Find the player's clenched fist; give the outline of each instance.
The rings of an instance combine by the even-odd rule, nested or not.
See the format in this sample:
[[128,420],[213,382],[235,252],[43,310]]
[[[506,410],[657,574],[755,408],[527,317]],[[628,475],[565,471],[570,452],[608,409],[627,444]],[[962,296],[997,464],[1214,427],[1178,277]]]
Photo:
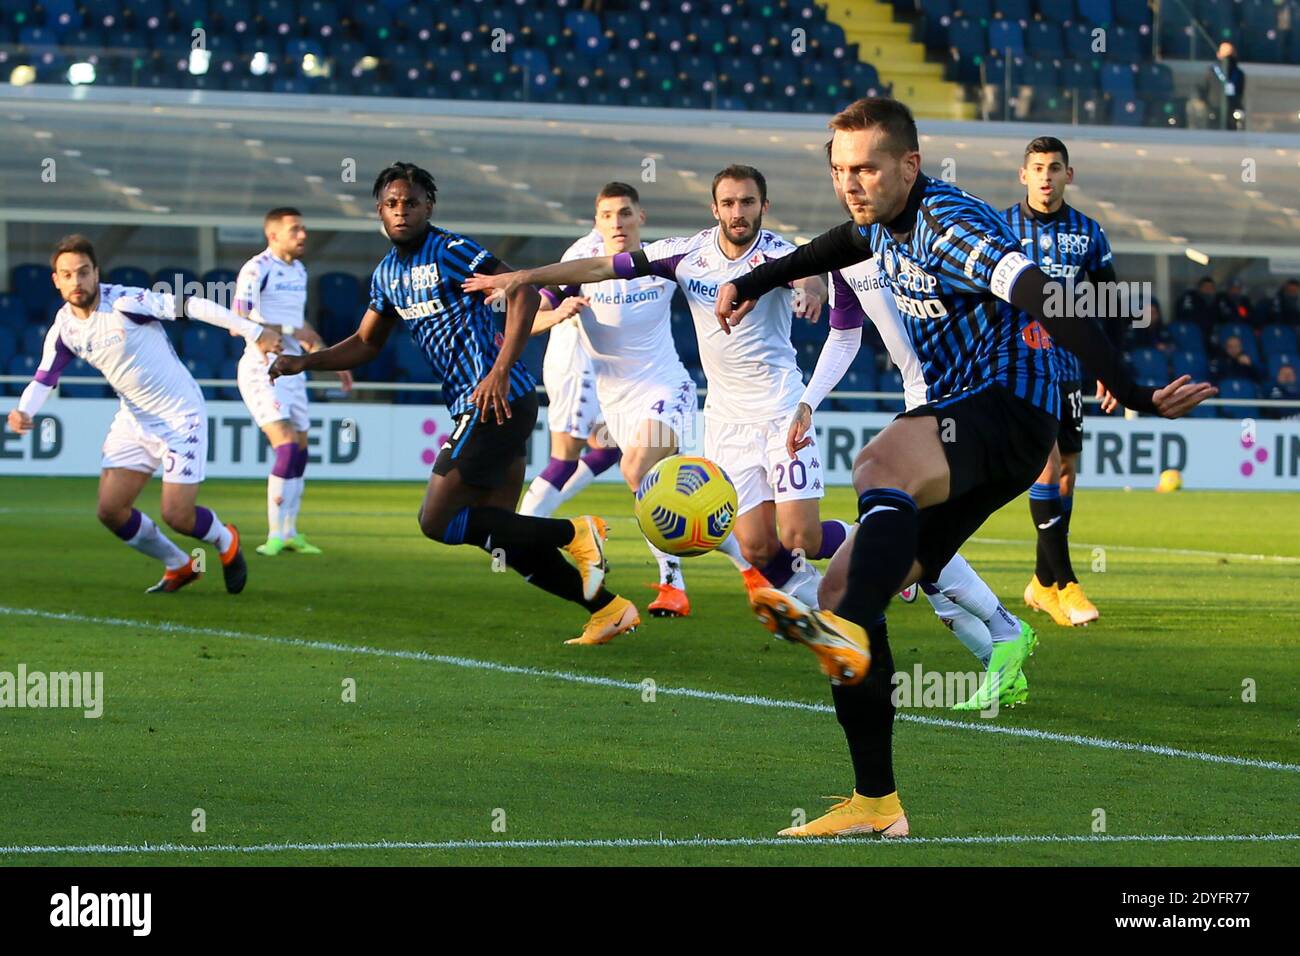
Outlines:
[[19,434],[24,434],[31,430],[33,426],[33,420],[30,415],[16,408],[9,412],[7,419],[7,423],[10,430]]
[[305,369],[306,357],[302,355],[288,355],[280,354],[269,368],[268,374],[272,381],[283,375],[293,375],[301,373]]

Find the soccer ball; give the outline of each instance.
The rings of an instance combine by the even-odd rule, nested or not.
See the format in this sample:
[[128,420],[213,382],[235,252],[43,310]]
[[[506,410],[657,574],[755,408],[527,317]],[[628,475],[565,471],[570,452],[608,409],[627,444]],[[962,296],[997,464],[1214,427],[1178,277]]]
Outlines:
[[732,531],[738,508],[737,494],[734,485],[718,465],[705,458],[676,455],[659,461],[642,479],[636,494],[635,513],[642,532],[651,543],[661,550],[677,556],[697,556],[713,550],[725,541]]
[[1162,493],[1174,492],[1180,490],[1182,486],[1182,481],[1181,472],[1176,469],[1166,469],[1160,474],[1155,491]]

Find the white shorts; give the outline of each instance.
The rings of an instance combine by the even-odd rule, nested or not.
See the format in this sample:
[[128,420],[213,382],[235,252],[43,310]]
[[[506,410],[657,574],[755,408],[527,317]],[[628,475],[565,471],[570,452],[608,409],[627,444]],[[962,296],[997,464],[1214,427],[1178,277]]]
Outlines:
[[704,455],[722,468],[736,487],[738,498],[738,513],[742,514],[767,501],[779,502],[804,499],[818,499],[824,496],[824,477],[820,451],[815,442],[801,450],[796,460],[791,460],[785,446],[791,415],[762,422],[735,424],[705,418]]
[[678,381],[640,384],[621,401],[605,404],[604,412],[609,436],[620,449],[634,448],[639,440],[638,429],[642,422],[649,420],[660,423],[653,438],[656,445],[663,445],[667,440],[666,431],[670,430],[681,446],[693,431],[697,404],[697,390],[693,381],[687,377]]
[[296,431],[308,431],[310,422],[305,374],[282,376],[272,383],[268,375],[269,364],[261,350],[249,347],[238,363],[237,379],[240,394],[258,427],[262,428],[275,421],[288,420]]
[[120,468],[152,474],[162,465],[162,479],[165,483],[198,484],[204,480],[208,443],[208,426],[206,413],[200,410],[188,415],[175,427],[160,422],[144,426],[127,408],[120,408],[114,418],[103,446],[101,469]]
[[548,394],[547,425],[549,431],[567,434],[586,441],[602,420],[601,408],[597,397],[594,376],[588,363],[587,368],[571,367],[564,375],[542,376]]

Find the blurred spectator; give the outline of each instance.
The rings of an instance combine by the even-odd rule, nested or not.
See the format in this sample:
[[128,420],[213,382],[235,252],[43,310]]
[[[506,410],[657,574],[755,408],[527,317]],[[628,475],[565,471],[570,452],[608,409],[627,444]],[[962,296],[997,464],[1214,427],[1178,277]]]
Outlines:
[[1171,352],[1175,350],[1176,344],[1169,330],[1169,323],[1165,318],[1158,301],[1153,299],[1150,305],[1150,324],[1143,328],[1137,327],[1130,321],[1124,325],[1120,348],[1125,351],[1144,347],[1155,348],[1162,352]]
[[1238,62],[1234,45],[1226,41],[1219,44],[1216,60],[1208,69],[1197,91],[1197,95],[1188,103],[1189,125],[1222,129],[1237,130],[1244,127],[1244,95],[1246,78]]
[[1227,291],[1220,298],[1220,310],[1227,315],[1220,321],[1243,322],[1248,323],[1252,321],[1252,310],[1250,301],[1243,284],[1239,278],[1235,278],[1230,281]]
[[[1288,400],[1295,401],[1300,400],[1300,388],[1297,384],[1297,376],[1295,368],[1290,365],[1284,365],[1279,368],[1275,381],[1268,388],[1264,397],[1271,400]],[[1270,417],[1282,419],[1296,416],[1300,411],[1294,408],[1274,408],[1270,410]]]
[[1264,377],[1262,370],[1255,366],[1249,355],[1244,352],[1241,338],[1232,334],[1222,343],[1220,352],[1210,362],[1211,376],[1216,382],[1227,378],[1242,378],[1257,382],[1261,381]]
[[1207,339],[1220,318],[1220,304],[1217,296],[1215,283],[1213,277],[1205,276],[1197,284],[1197,288],[1186,290],[1179,301],[1176,314],[1179,321],[1188,321],[1197,325]]
[[1300,325],[1300,280],[1292,278],[1285,282],[1271,299],[1267,321],[1276,322],[1293,325]]

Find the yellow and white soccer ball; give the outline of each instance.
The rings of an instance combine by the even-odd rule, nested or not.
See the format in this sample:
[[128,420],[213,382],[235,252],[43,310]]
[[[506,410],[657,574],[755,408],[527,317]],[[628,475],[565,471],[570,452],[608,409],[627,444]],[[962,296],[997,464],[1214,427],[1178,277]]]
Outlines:
[[731,533],[737,515],[738,501],[735,487],[722,469],[706,458],[676,455],[660,461],[643,478],[636,494],[635,513],[642,532],[650,542],[663,551],[678,556],[697,556],[711,551],[724,542]]
[[1166,469],[1160,473],[1157,485],[1155,490],[1160,493],[1168,493],[1180,490],[1182,486],[1182,479],[1181,472],[1176,469]]

